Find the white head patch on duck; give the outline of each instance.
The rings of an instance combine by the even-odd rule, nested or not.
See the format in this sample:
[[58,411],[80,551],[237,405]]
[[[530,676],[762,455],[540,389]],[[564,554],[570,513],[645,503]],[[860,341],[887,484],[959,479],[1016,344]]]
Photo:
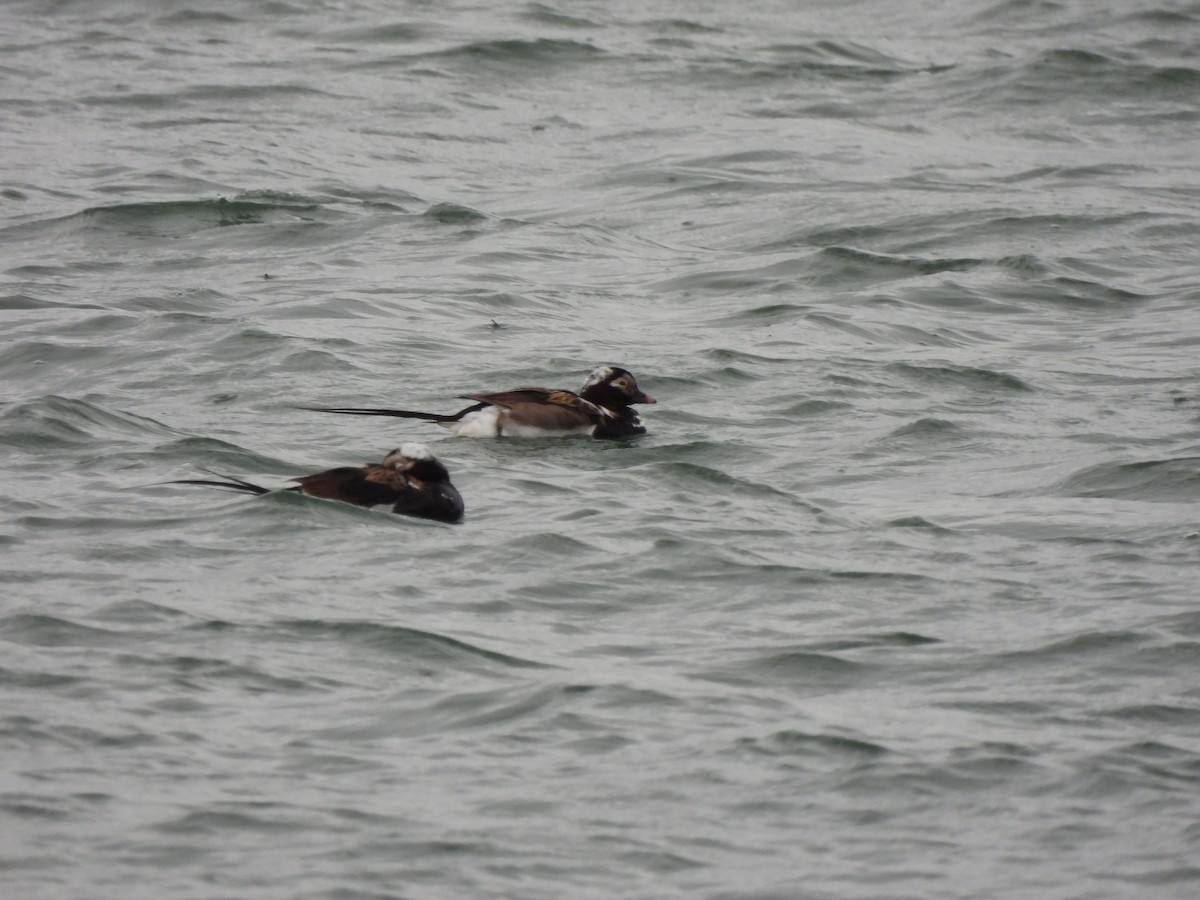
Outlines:
[[585,391],[589,388],[608,382],[616,374],[617,368],[610,366],[602,366],[594,369],[585,381],[582,390]]

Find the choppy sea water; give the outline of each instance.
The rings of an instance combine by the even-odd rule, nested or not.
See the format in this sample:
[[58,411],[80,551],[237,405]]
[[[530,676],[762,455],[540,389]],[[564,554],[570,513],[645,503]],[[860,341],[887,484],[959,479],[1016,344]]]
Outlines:
[[[760,898],[1194,897],[1200,886],[1200,276],[1200,4],[1193,2],[848,2],[827,10],[786,3],[166,3],[155,7],[113,1],[6,4],[0,129],[0,421],[2,596],[0,603],[0,874],[7,896],[116,898],[649,897]],[[457,441],[420,422],[323,416],[294,408],[320,404],[457,410],[456,395],[532,383],[573,389],[601,362],[623,363],[656,398],[645,437],[627,441]],[[469,509],[456,528],[289,495],[256,498],[161,484],[209,468],[275,485],[318,468],[371,461],[409,439],[426,440],[451,470]]]

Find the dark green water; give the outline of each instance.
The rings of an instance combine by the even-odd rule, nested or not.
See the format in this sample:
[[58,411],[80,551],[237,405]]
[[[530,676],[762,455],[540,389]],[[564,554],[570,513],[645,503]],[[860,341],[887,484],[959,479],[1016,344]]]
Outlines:
[[[0,466],[0,649],[0,875],[7,896],[27,898],[1066,898],[1193,897],[1200,882],[1200,390],[1197,241],[1200,231],[1200,4],[850,1],[831,11],[785,3],[170,3],[148,10],[112,1],[7,4],[0,97]],[[433,424],[305,413],[304,404],[458,410],[456,395],[532,383],[576,389],[593,365],[625,364],[660,402],[643,413],[650,434],[627,442],[450,440]],[[454,528],[287,494],[256,498],[161,484],[209,468],[273,485],[321,468],[372,461],[407,440],[429,441],[467,500],[467,521]]]

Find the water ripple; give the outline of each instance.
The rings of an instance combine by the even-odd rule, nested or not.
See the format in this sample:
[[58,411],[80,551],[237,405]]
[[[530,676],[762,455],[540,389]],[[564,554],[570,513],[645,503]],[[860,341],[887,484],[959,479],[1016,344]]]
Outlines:
[[1159,502],[1192,502],[1200,497],[1200,457],[1181,458],[1121,463],[1102,463],[1081,469],[1054,485],[1052,489],[1067,496],[1092,497]]

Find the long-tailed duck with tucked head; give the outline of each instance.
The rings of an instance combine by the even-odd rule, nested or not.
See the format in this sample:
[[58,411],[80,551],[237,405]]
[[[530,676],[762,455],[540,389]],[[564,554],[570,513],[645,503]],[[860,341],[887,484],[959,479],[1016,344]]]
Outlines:
[[[388,454],[382,463],[351,467],[341,467],[291,479],[298,483],[292,487],[279,489],[315,497],[336,500],[367,508],[386,507],[395,513],[445,522],[459,522],[464,515],[464,504],[461,496],[451,482],[447,468],[421,443],[407,443]],[[260,495],[270,493],[270,489],[230,476],[212,472],[222,480],[180,480],[167,483],[210,486]]]
[[639,389],[633,375],[624,368],[603,365],[592,372],[578,394],[566,390],[535,387],[525,387],[496,393],[459,395],[476,403],[452,414],[443,414],[394,409],[338,407],[305,407],[315,411],[344,414],[400,417],[434,422],[447,428],[458,437],[509,437],[588,436],[599,438],[616,438],[645,434],[645,430],[632,404],[656,404],[655,399]]

